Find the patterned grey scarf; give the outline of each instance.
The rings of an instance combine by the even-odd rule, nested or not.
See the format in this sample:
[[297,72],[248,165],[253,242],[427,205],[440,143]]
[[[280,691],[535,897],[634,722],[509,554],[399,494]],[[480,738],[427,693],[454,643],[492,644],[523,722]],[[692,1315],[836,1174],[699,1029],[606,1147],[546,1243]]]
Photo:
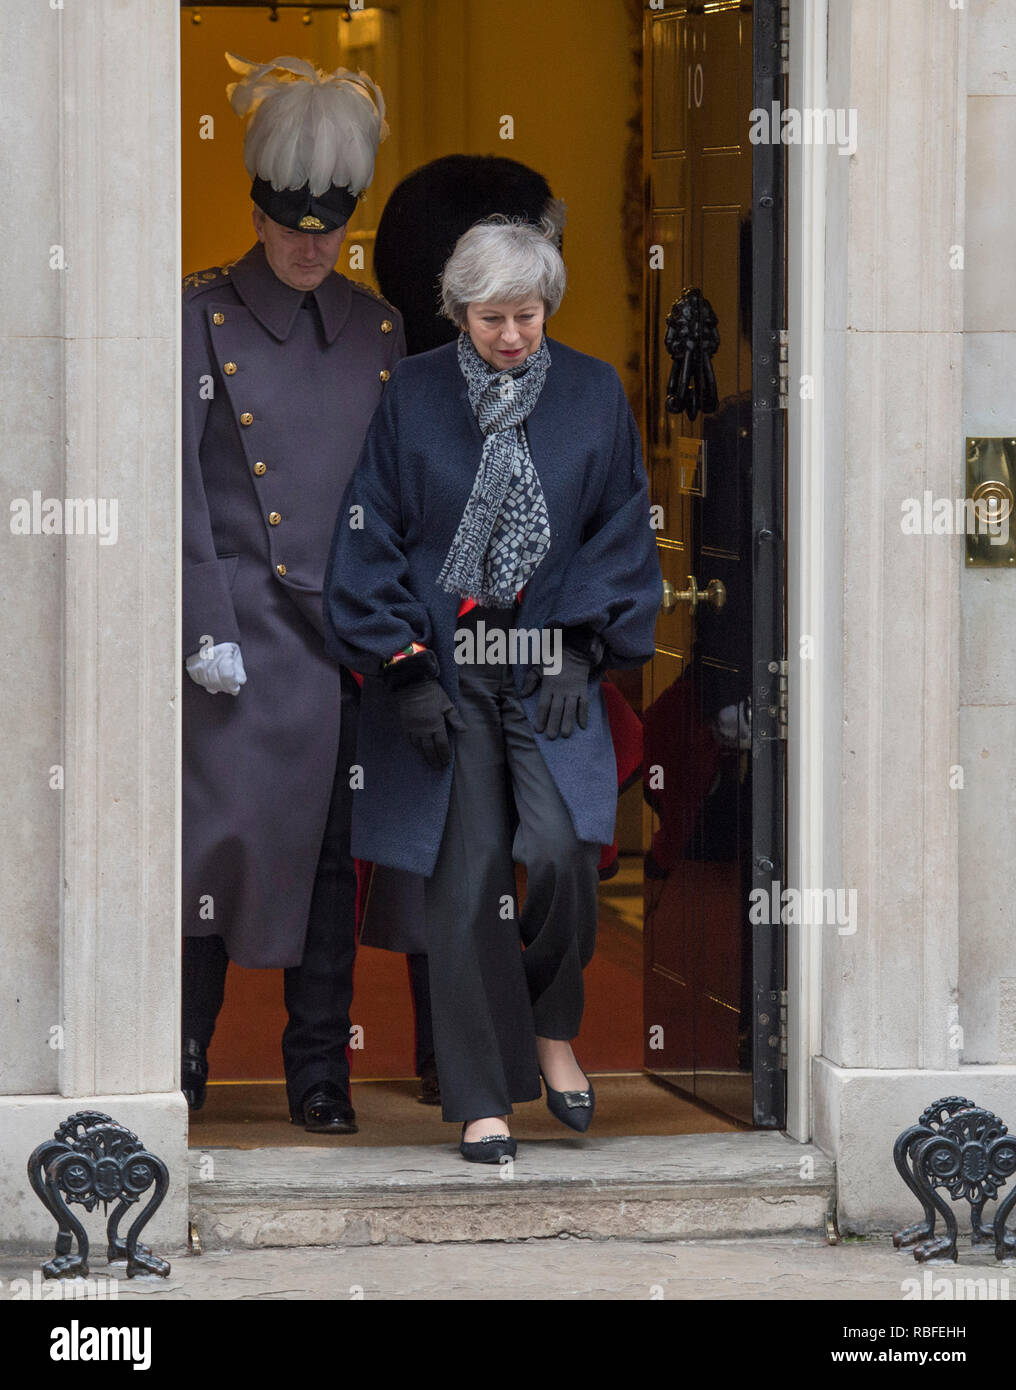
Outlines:
[[545,496],[532,460],[523,424],[537,403],[551,361],[546,341],[517,368],[494,372],[474,347],[467,331],[458,340],[458,361],[466,380],[470,402],[484,437],[480,463],[466,507],[437,581],[444,590],[476,599],[483,606],[508,608],[548,552],[551,539]]

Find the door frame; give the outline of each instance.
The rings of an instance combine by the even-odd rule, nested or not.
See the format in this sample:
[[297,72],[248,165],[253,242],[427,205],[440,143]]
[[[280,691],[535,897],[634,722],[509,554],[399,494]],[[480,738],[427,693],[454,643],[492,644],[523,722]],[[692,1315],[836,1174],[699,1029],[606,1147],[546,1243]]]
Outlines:
[[[836,655],[825,650],[836,634],[825,624],[827,503],[825,487],[824,416],[826,175],[827,145],[791,144],[787,150],[781,199],[785,212],[786,327],[788,331],[788,405],[782,421],[787,462],[784,513],[785,615],[787,640],[788,699],[785,774],[785,837],[781,878],[786,888],[821,888],[828,863],[824,813],[826,786],[824,755],[828,722],[838,719],[839,704],[827,675],[839,669]],[[786,929],[786,1071],[783,1128],[793,1140],[809,1142],[814,1130],[812,1061],[821,1055],[822,961],[821,927],[789,925]],[[786,104],[796,109],[825,109],[828,103],[828,0],[755,0],[755,16],[768,13],[775,33],[788,40]],[[801,636],[811,638],[810,655],[802,656]],[[754,327],[753,372],[757,361],[759,334]],[[812,392],[802,399],[800,385],[808,377]],[[782,963],[769,961],[773,978]],[[757,265],[759,238],[752,236]]]
[[[800,429],[799,410],[792,426],[789,393],[783,398],[784,329],[791,330],[792,303],[799,313],[801,284],[794,279],[790,234],[790,167],[795,147],[778,142],[756,144],[752,149],[752,486],[751,510],[753,588],[752,717],[752,793],[751,882],[768,902],[774,878],[784,889],[793,885],[800,855],[788,829],[788,804],[794,800],[789,781],[789,740],[783,678],[788,673],[788,632],[794,632],[789,606],[788,564],[792,548],[789,451],[792,429]],[[752,932],[752,1119],[756,1128],[778,1128],[802,1138],[810,1131],[807,1090],[814,1026],[809,985],[812,959],[802,981],[799,941],[790,942],[787,925],[777,919]],[[752,9],[752,107],[768,113],[771,103],[793,105],[789,39],[790,15],[786,0],[753,0]],[[704,0],[680,0],[677,9],[698,13]],[[797,0],[799,28],[802,6],[819,7],[823,0]],[[664,15],[671,7],[664,1],[652,7]],[[800,818],[795,816],[794,834],[801,831]],[[790,1000],[794,1000],[792,1031]]]
[[[835,718],[838,700],[827,701],[825,670],[837,670],[839,660],[825,648],[836,636],[825,623],[827,514],[824,447],[825,251],[827,145],[790,145],[787,172],[787,316],[790,388],[787,418],[787,561],[788,701],[786,881],[797,888],[822,886],[826,865],[824,754],[827,718]],[[788,1051],[786,1131],[795,1141],[808,1142],[813,1134],[812,1061],[821,1054],[821,927],[789,926],[787,939]],[[799,109],[827,107],[827,0],[789,0],[789,105]],[[799,636],[811,637],[813,657],[802,660]],[[802,401],[798,383],[810,377],[813,396]]]
[[[826,147],[792,144],[787,158],[787,290],[790,381],[796,383],[806,372],[814,383],[814,399],[802,401],[792,388],[786,422],[787,468],[787,616],[789,676],[786,877],[788,886],[821,885],[825,860],[823,746],[826,697],[822,659],[800,661],[796,634],[809,633],[819,655],[825,652],[823,537],[825,520],[823,383],[826,186]],[[821,1054],[821,938],[819,929],[789,927],[787,945],[788,1032],[786,1133],[803,1143],[813,1136],[811,1060]],[[798,107],[824,108],[827,103],[827,0],[788,0],[790,37],[789,104]],[[164,0],[166,22],[176,31],[181,0]],[[179,863],[181,827],[179,814],[174,815],[173,857]],[[179,155],[180,131],[176,123],[174,137]],[[168,419],[175,404],[166,405]],[[179,225],[174,246],[179,247]]]
[[[752,479],[751,500],[752,572],[752,704],[751,885],[767,903],[774,882],[786,885],[786,713],[782,707],[787,639],[786,582],[786,413],[782,398],[782,333],[786,324],[786,151],[783,143],[761,142],[752,147],[752,289]],[[788,1056],[784,1052],[787,931],[781,920],[756,924],[750,932],[752,981],[752,1113],[756,1128],[786,1128]],[[754,0],[752,30],[752,109],[766,111],[785,100],[781,0]]]

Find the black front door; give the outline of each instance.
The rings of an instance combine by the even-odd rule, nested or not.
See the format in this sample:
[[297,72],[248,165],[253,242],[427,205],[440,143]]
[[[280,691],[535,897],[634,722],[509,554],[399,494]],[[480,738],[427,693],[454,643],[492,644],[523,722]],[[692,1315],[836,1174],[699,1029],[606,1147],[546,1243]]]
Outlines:
[[[784,940],[780,922],[753,922],[752,890],[782,878],[785,744],[780,695],[784,668],[783,501],[783,425],[779,377],[784,272],[782,148],[749,143],[750,113],[781,95],[778,2],[721,2],[647,10],[645,21],[644,151],[647,195],[645,394],[644,434],[665,589],[654,655],[644,688],[645,790],[653,815],[645,878],[645,1065],[653,1075],[745,1122],[776,1128],[784,1123],[785,1088],[780,1026],[784,979]],[[681,369],[688,347],[699,389],[682,388]],[[715,396],[710,400],[707,360],[715,378]]]

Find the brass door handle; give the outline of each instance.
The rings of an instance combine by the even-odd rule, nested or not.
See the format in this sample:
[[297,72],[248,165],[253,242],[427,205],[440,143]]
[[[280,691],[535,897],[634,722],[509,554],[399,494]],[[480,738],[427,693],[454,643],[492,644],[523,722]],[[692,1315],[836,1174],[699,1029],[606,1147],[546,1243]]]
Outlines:
[[677,591],[669,581],[664,581],[661,611],[666,614],[673,611],[679,601],[689,603],[693,614],[699,603],[706,603],[718,610],[724,606],[727,596],[725,585],[720,579],[711,579],[704,590],[700,590],[695,576],[689,574],[688,579],[689,589]]

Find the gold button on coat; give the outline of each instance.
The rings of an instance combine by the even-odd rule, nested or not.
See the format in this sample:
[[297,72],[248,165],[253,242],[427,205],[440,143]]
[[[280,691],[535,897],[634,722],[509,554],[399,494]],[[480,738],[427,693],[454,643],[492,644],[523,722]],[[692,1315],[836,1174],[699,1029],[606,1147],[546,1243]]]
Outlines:
[[220,312],[213,313],[213,323],[218,326],[224,323],[225,319],[223,314]]
[[276,512],[269,513],[269,523],[274,526],[280,524],[282,518],[280,514]]
[[280,577],[284,577],[287,572],[287,566],[283,563],[281,563],[276,566],[277,573]]
[[379,374],[380,381],[384,383],[390,379],[390,372],[386,369],[382,369]]
[[253,422],[253,415],[249,412],[243,412],[240,417],[240,423],[244,426],[250,426]]
[[393,325],[391,321],[384,319],[380,326],[382,333],[386,334],[392,331]]
[[258,476],[264,475],[267,470],[267,467],[264,462],[259,461],[255,463],[253,471]]
[[229,361],[224,364],[224,370],[227,375],[231,375],[235,374],[237,370],[237,366],[235,362]]

